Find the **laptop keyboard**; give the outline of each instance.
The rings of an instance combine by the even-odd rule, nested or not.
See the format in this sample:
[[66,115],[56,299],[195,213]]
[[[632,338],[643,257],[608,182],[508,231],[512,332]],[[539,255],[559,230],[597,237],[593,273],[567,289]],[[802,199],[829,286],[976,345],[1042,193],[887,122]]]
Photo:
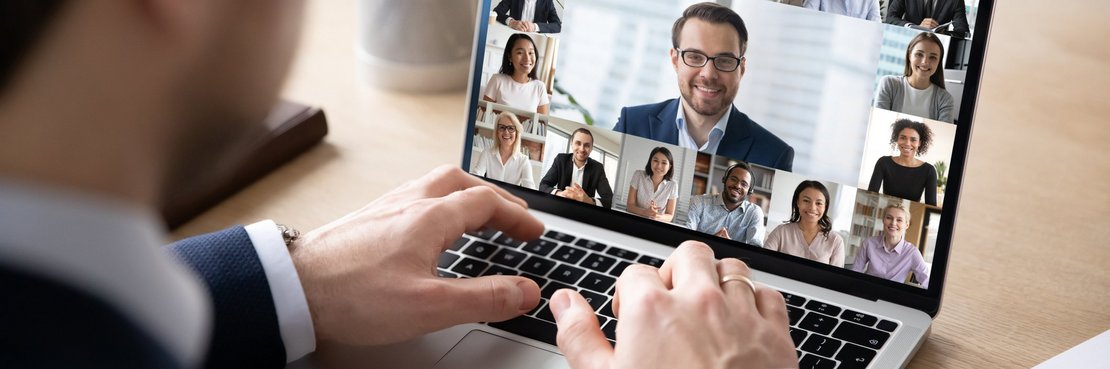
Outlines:
[[[552,230],[547,231],[539,240],[524,243],[490,229],[464,235],[440,256],[437,271],[441,278],[464,278],[491,275],[520,275],[534,280],[541,287],[541,301],[532,311],[508,321],[486,323],[493,327],[555,345],[557,328],[547,302],[556,290],[568,288],[578,291],[596,311],[599,325],[611,344],[615,344],[617,323],[611,306],[617,277],[630,265],[638,263],[660,267],[662,259]],[[780,290],[784,297],[790,322],[790,335],[797,350],[800,368],[866,368],[898,327],[898,323]]]

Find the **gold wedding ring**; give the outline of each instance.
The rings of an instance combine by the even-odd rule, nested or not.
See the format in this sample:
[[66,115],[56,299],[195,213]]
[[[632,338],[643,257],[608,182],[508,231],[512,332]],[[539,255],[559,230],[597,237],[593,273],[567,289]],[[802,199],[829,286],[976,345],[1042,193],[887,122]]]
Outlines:
[[723,285],[729,282],[738,281],[745,282],[751,289],[754,295],[756,291],[756,287],[753,281],[748,277],[743,275],[737,274],[732,274],[721,277],[720,284],[723,288]]

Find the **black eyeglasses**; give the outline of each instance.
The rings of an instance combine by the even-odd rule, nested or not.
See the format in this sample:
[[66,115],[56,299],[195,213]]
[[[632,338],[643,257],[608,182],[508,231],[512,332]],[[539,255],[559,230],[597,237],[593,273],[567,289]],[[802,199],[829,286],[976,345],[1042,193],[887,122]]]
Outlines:
[[714,57],[710,57],[701,52],[692,50],[684,50],[676,49],[679,53],[681,58],[686,65],[697,68],[703,67],[712,60],[714,68],[722,72],[734,72],[739,66],[744,57],[738,58],[726,55],[719,55]]

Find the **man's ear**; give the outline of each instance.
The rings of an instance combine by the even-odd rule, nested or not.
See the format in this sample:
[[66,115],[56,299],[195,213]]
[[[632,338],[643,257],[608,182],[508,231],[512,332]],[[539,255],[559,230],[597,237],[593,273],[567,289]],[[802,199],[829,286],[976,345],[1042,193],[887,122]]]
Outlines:
[[680,59],[679,51],[675,48],[670,48],[669,53],[674,70],[677,72],[679,67]]
[[739,68],[738,67],[739,74],[741,77],[745,74],[746,70],[746,63],[747,59],[746,57],[742,57],[740,61]]
[[158,37],[165,37],[167,41],[177,45],[195,45],[206,37],[206,32],[212,32],[211,22],[216,4],[208,0],[130,0],[138,14],[149,27],[150,31]]

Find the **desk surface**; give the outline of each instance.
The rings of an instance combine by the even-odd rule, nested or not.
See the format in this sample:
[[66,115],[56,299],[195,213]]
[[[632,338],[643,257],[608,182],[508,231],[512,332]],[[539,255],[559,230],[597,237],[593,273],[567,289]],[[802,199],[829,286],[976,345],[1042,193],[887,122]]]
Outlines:
[[[1030,367],[1110,328],[1110,247],[1103,244],[1110,236],[1110,155],[1105,147],[1110,140],[1110,105],[1104,88],[1110,85],[1110,27],[1101,16],[1110,12],[1110,2],[1043,2],[1007,1],[998,6],[990,43],[942,309],[930,335],[909,368]],[[333,220],[438,165],[459,163],[464,133],[459,123],[464,111],[464,94],[421,95],[399,94],[368,87],[357,79],[353,48],[356,31],[355,1],[310,1],[301,48],[284,95],[289,99],[324,107],[332,130],[324,143],[176,231],[175,238],[268,218],[310,229]]]

